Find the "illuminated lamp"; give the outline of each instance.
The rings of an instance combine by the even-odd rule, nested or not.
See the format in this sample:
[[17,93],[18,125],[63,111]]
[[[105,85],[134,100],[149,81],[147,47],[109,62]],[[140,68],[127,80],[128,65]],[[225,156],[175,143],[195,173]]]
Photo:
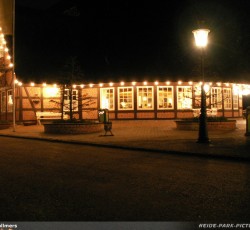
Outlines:
[[[210,141],[208,135],[207,126],[206,97],[206,93],[203,85],[201,85],[201,107],[199,119],[199,134],[198,138],[197,143],[209,143]],[[193,30],[192,32],[194,36],[196,46],[200,49],[201,70],[202,82],[206,82],[204,80],[204,50],[208,43],[208,33],[211,31],[207,29],[196,29],[198,30]]]

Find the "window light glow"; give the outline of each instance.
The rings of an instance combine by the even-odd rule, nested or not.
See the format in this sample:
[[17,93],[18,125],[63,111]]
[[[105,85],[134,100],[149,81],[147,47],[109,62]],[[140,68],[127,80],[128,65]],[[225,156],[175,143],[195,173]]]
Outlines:
[[210,86],[207,84],[205,84],[203,88],[204,88],[205,92],[208,93],[210,89]]
[[235,95],[240,94],[240,90],[239,86],[235,85],[233,85],[233,94]]
[[47,97],[53,97],[57,96],[57,95],[59,91],[59,89],[55,87],[45,87],[44,90],[44,96]]

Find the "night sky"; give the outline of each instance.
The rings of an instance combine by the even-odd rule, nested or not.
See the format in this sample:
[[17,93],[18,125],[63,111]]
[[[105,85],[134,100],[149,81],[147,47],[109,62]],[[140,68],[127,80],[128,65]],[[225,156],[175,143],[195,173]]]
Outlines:
[[149,80],[200,80],[200,61],[199,50],[195,47],[192,30],[197,28],[202,20],[204,25],[211,30],[205,60],[205,77],[211,81],[250,81],[250,23],[249,19],[250,1],[246,0],[229,1],[211,0],[199,1],[195,0],[161,1],[112,0],[94,1],[72,0],[16,0],[16,35],[15,50],[16,54],[15,69],[17,76],[24,81],[34,80],[39,81],[62,78],[66,64],[71,57],[75,57],[83,75],[83,81],[102,82],[125,80]]

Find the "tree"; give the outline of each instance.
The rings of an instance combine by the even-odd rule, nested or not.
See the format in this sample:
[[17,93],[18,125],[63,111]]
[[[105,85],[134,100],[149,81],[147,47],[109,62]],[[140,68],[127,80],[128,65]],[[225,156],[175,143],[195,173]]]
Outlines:
[[[73,57],[71,56],[64,67],[65,71],[62,75],[63,77],[61,81],[60,89],[60,93],[61,97],[60,102],[54,100],[50,100],[50,102],[56,103],[54,104],[61,109],[62,117],[63,120],[63,114],[66,112],[70,113],[69,114],[69,120],[74,120],[74,114],[81,112],[88,106],[95,104],[92,97],[87,94],[82,94],[82,92],[79,96],[79,90],[75,88],[83,77],[84,76],[81,70],[80,66],[77,61],[77,57]],[[81,102],[80,105],[82,106],[79,106],[79,102]],[[80,107],[80,112],[79,110]]]

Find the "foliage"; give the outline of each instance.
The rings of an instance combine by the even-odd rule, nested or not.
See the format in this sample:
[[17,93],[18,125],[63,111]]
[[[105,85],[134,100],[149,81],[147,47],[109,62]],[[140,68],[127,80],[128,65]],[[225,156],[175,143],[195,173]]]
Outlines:
[[[66,113],[69,114],[69,120],[72,121],[75,119],[73,115],[83,111],[87,111],[94,110],[94,108],[87,108],[85,107],[89,107],[94,104],[95,104],[94,98],[88,95],[89,94],[83,94],[83,96],[80,89],[77,94],[74,94],[74,93],[76,89],[72,86],[78,82],[82,81],[83,75],[80,66],[77,61],[77,57],[70,57],[65,66],[64,65],[64,70],[65,70],[62,75],[61,84],[61,97],[60,101],[54,100],[50,100],[50,102],[54,103],[56,107],[61,109],[62,114]],[[63,121],[63,117],[62,115],[62,119]]]

